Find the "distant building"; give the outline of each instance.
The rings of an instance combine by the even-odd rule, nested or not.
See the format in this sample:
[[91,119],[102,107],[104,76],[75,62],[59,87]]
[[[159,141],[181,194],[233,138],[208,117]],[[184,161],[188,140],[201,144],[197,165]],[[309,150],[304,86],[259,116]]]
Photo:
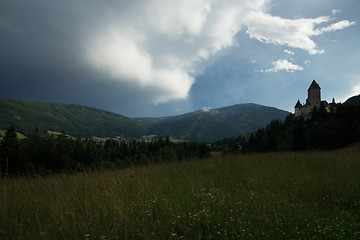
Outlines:
[[323,104],[327,112],[330,112],[331,110],[336,108],[336,105],[334,97],[333,100],[331,104],[328,104],[327,101],[322,101],[321,98],[321,89],[318,83],[314,80],[313,80],[308,90],[308,97],[305,104],[301,104],[299,99],[297,102],[295,106],[295,117],[301,117],[301,115],[304,119],[308,119],[311,118],[311,115],[314,109],[319,109],[321,105],[322,104]]

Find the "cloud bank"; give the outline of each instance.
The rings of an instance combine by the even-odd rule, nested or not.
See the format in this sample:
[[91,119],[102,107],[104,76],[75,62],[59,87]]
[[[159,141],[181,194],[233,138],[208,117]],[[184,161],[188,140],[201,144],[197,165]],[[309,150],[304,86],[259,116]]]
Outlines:
[[[312,19],[286,19],[266,13],[268,1],[264,0],[243,0],[239,1],[231,0],[195,0],[175,1],[150,0],[146,1],[135,1],[125,9],[129,14],[115,11],[108,22],[91,36],[86,44],[86,58],[92,66],[119,81],[136,83],[141,88],[157,89],[156,94],[151,99],[155,104],[177,99],[186,99],[193,84],[197,73],[194,66],[233,44],[234,37],[241,29],[246,28],[249,37],[264,43],[268,43],[306,50],[311,55],[324,53],[324,49],[319,49],[311,37],[325,33],[340,30],[355,24],[346,20],[340,21],[321,28],[316,28],[317,25],[331,22],[331,17],[323,16]],[[283,70],[291,72],[304,70],[301,66],[281,59],[273,63],[274,68],[263,71],[267,72],[277,72]],[[294,55],[294,51],[284,50],[287,54]],[[332,10],[334,14],[339,11]]]
[[187,98],[196,74],[195,64],[202,61],[206,61],[210,57],[223,49],[232,45],[235,34],[239,32],[243,26],[244,15],[248,11],[263,11],[266,1],[260,0],[252,1],[248,0],[236,1],[193,0],[177,1],[147,0],[131,4],[126,10],[130,15],[117,12],[110,17],[110,21],[92,35],[86,43],[86,59],[93,67],[119,81],[136,83],[143,88],[152,88],[158,90],[151,100],[155,103],[165,102],[171,100]]

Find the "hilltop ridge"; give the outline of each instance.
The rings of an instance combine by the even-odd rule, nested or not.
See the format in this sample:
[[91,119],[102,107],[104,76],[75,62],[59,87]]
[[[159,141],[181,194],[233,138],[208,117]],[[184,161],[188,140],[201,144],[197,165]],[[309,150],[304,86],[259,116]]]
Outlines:
[[344,104],[349,105],[360,105],[360,93],[359,95],[351,97],[344,102]]
[[0,129],[5,129],[13,124],[19,132],[26,134],[29,128],[33,128],[38,127],[40,131],[49,131],[47,130],[59,131],[63,130],[73,136],[89,137],[94,136],[108,137],[123,136],[140,137],[147,131],[136,121],[130,118],[114,113],[94,108],[73,104],[66,104],[50,103],[26,101],[13,98],[5,99],[0,97]]

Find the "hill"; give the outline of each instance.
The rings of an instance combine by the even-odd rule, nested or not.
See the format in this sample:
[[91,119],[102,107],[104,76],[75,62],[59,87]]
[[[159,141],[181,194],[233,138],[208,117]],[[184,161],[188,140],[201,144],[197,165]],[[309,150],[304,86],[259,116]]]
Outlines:
[[344,102],[344,104],[349,105],[360,105],[360,95],[355,96],[351,97]]
[[130,118],[117,114],[93,108],[78,105],[74,105],[25,101],[17,99],[0,99],[0,130],[6,129],[13,124],[19,133],[27,134],[29,128],[33,128],[37,126],[41,132],[49,130],[58,131],[64,130],[67,133],[73,136],[90,137],[94,136],[103,137],[112,137],[121,136],[127,138],[139,138],[145,135],[168,136],[172,137],[173,139],[188,140],[210,143],[217,140],[242,134],[254,131],[261,127],[265,127],[271,120],[277,119],[284,120],[288,112],[274,108],[253,104],[242,104],[216,109],[201,110],[181,115],[156,118]]
[[0,129],[7,129],[10,125],[14,125],[18,132],[26,134],[30,128],[38,127],[41,132],[51,130],[59,132],[63,130],[73,136],[89,137],[93,136],[106,137],[124,136],[137,137],[144,135],[145,129],[138,122],[133,119],[117,114],[93,108],[77,105],[72,105],[52,103],[34,102],[17,99],[0,99]]
[[[252,132],[261,127],[265,127],[271,120],[279,119],[284,120],[289,113],[285,111],[270,107],[254,104],[240,104],[232,106],[215,109],[202,110],[177,116],[167,117],[159,119],[138,119],[148,126],[148,133],[152,133],[163,136],[169,136],[176,139],[191,140],[210,143],[223,138],[235,136]],[[150,125],[146,123],[152,121]]]

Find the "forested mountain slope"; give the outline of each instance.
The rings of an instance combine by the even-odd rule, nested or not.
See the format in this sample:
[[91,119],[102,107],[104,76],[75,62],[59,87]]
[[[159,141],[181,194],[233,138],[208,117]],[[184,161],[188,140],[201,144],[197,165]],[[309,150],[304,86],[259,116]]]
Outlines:
[[344,104],[349,105],[360,105],[360,95],[355,96],[351,97],[344,102]]
[[[166,136],[168,135],[176,139],[187,139],[209,143],[227,137],[235,136],[252,132],[261,127],[265,127],[271,120],[284,120],[289,113],[285,111],[270,107],[254,104],[240,104],[236,105],[217,109],[202,110],[182,115],[164,118],[160,119],[149,126],[148,133],[155,133],[158,135]],[[146,119],[142,120],[146,122]]]
[[17,131],[26,135],[29,129],[33,129],[38,126],[40,132],[50,131],[64,131],[72,136],[91,137],[93,136],[113,138],[119,136],[129,139],[134,138],[139,138],[145,135],[151,135],[159,137],[164,137],[169,136],[174,139],[196,141],[208,143],[224,138],[252,132],[261,127],[265,126],[272,120],[284,120],[289,113],[285,111],[270,107],[254,104],[242,104],[216,109],[211,109],[201,110],[185,114],[174,116],[155,118],[130,118],[117,114],[97,109],[79,105],[36,102],[26,101],[18,99],[0,99],[0,131],[3,133],[9,126],[14,125]]
[[74,105],[25,101],[18,99],[0,99],[0,129],[7,129],[10,125],[14,125],[17,131],[26,134],[29,128],[33,128],[38,127],[41,132],[49,130],[56,131],[64,131],[73,136],[89,137],[93,136],[108,137],[122,136],[135,137],[139,137],[145,134],[145,129],[138,122],[133,119],[117,114],[93,108],[78,105]]

